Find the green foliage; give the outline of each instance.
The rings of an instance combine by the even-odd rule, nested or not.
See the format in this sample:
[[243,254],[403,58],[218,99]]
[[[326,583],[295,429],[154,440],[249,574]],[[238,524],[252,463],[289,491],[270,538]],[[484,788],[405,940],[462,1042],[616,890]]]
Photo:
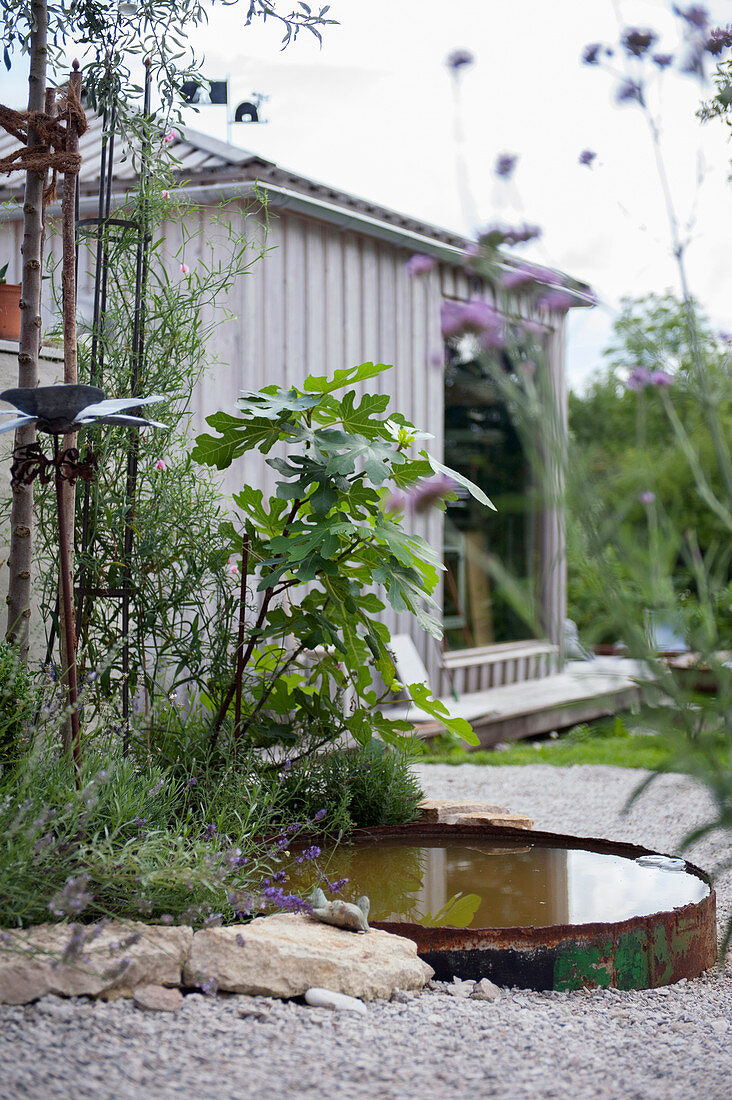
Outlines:
[[[269,454],[276,445],[285,444],[286,456],[266,459],[280,477],[275,495],[266,503],[261,490],[247,486],[234,497],[247,536],[241,564],[258,595],[242,659],[246,680],[246,710],[235,734],[262,738],[264,714],[275,718],[274,734],[279,738],[292,713],[331,726],[333,739],[346,730],[362,745],[373,736],[398,744],[410,724],[386,719],[377,706],[397,686],[394,663],[388,649],[389,631],[375,616],[385,608],[371,587],[380,584],[394,612],[409,612],[435,637],[442,636],[434,593],[443,566],[437,554],[424,540],[403,530],[391,492],[415,489],[431,467],[426,452],[410,458],[408,451],[422,434],[399,415],[385,416],[389,397],[367,393],[358,400],[353,389],[337,398],[336,390],[369,378],[385,368],[369,363],[338,372],[336,378],[309,377],[301,390],[269,386],[238,400],[238,415],[221,412],[207,418],[216,435],[199,435],[192,455],[196,461],[222,470],[253,449]],[[451,719],[420,685],[404,685],[420,694],[419,705],[467,740],[475,741],[473,732],[464,720]],[[238,553],[243,538],[232,523],[229,527],[231,554]],[[344,714],[343,694],[350,691],[353,702]]]
[[0,644],[0,764],[4,767],[13,762],[30,739],[30,732],[36,710],[41,704],[41,692],[21,662],[15,648],[3,640]]
[[[724,344],[713,335],[705,318],[697,308],[689,321],[688,307],[670,294],[625,300],[614,330],[613,341],[605,353],[609,366],[581,395],[570,394],[570,427],[572,438],[567,486],[568,526],[569,612],[589,641],[615,641],[621,636],[614,590],[623,588],[623,611],[639,619],[645,608],[688,602],[695,586],[693,556],[700,553],[712,569],[710,601],[723,613],[730,564],[724,549],[728,542],[729,518],[722,504],[726,491],[725,461],[714,435],[712,421],[718,423],[722,439],[732,436],[732,382]],[[672,390],[649,387],[635,393],[624,384],[628,373],[640,369],[650,371],[664,369],[674,381]],[[692,353],[689,325],[694,332],[694,347],[702,356],[701,372]],[[693,532],[694,550],[684,532]]]
[[413,744],[403,748],[388,747],[376,739],[354,750],[334,749],[289,768],[280,769],[278,777],[287,818],[296,820],[311,819],[325,809],[321,829],[332,834],[348,833],[352,828],[364,828],[382,825],[400,825],[416,820],[419,815],[418,806],[424,795],[411,767],[422,746]]
[[445,738],[436,739],[427,746],[424,762],[457,765],[464,763],[491,766],[515,766],[539,764],[567,767],[582,765],[601,765],[648,770],[684,771],[680,763],[675,757],[666,737],[649,731],[649,722],[655,719],[646,713],[641,724],[638,718],[628,717],[625,722],[620,716],[574,727],[557,738],[518,742],[497,750],[470,752]]

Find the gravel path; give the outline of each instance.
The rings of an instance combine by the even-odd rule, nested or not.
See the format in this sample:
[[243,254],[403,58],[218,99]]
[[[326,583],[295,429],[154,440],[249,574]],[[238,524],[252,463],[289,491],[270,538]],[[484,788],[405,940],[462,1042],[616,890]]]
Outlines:
[[[303,1097],[311,1100],[444,1100],[493,1097],[515,1100],[618,1098],[625,1100],[730,1100],[732,1084],[732,959],[725,969],[654,992],[590,991],[563,993],[504,990],[496,1003],[462,1000],[436,988],[398,1002],[372,1004],[366,1017],[259,998],[189,995],[177,1016],[147,1015],[124,1000],[110,1004],[49,998],[29,1007],[0,1007],[0,1098],[55,1098],[231,1100],[253,1097]],[[621,807],[642,773],[605,767],[452,767],[423,765],[419,770],[428,797],[473,797],[500,803],[533,816],[538,828],[634,841],[673,854],[686,830],[705,819],[709,809],[705,793],[685,777],[663,776],[625,817]],[[708,870],[731,852],[720,837],[709,837],[687,855]],[[717,883],[719,920],[726,919],[732,903],[732,873]]]

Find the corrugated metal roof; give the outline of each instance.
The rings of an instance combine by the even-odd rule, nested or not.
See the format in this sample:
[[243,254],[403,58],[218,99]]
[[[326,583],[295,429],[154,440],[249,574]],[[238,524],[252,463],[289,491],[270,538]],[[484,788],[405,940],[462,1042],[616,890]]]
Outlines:
[[[200,185],[259,180],[320,200],[458,248],[465,247],[465,239],[461,236],[282,168],[254,153],[185,127],[176,128],[176,137],[168,148],[180,165],[176,174],[181,185],[194,187]],[[83,196],[96,195],[98,191],[103,139],[103,122],[101,116],[88,112],[89,128],[79,141],[82,164],[80,175],[80,191]],[[113,191],[123,192],[133,186],[137,176],[135,164],[119,141],[115,146],[113,177]],[[0,203],[22,197],[23,183],[21,174],[14,174],[0,184]],[[17,140],[3,131],[0,135],[0,158],[17,147]]]
[[[431,243],[447,246],[440,258],[461,262],[463,252],[469,242],[463,236],[287,170],[253,152],[233,145],[186,127],[175,127],[176,136],[168,148],[178,162],[177,184],[184,189],[198,192],[218,186],[230,193],[232,185],[258,182],[278,193],[283,205],[293,205],[281,196],[297,197],[301,213],[311,204],[310,216],[321,219],[326,206],[333,214],[339,210],[357,216],[360,232],[382,236],[377,226],[390,227],[391,241],[397,245],[400,231],[404,235],[403,246],[408,248]],[[93,112],[87,112],[88,129],[79,142],[82,164],[80,175],[80,191],[86,205],[98,192],[104,131],[102,117]],[[136,164],[121,142],[115,142],[112,190],[120,196],[133,187],[137,178]],[[0,203],[22,199],[24,182],[21,173],[15,173],[0,184]],[[585,284],[573,282],[572,291],[577,297],[577,305],[588,304],[592,294]],[[17,147],[17,140],[5,132],[0,132],[0,158]],[[547,284],[567,285],[559,272],[546,268]],[[507,256],[507,266],[513,263]]]

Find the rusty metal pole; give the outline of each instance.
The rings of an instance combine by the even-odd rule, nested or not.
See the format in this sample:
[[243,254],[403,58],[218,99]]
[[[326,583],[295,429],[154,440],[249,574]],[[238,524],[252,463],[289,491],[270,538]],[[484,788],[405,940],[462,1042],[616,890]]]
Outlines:
[[[75,481],[61,478],[61,470],[57,468],[56,479],[60,546],[59,569],[59,613],[61,627],[59,633],[62,676],[67,685],[71,712],[65,720],[62,734],[64,751],[73,754],[77,769],[80,763],[79,724],[76,691],[76,646],[75,607],[73,597],[73,564],[75,517]],[[64,383],[76,384],[78,380],[78,367],[76,317],[76,171],[66,171],[62,202],[62,269],[64,368]],[[68,99],[71,106],[80,103],[82,77],[75,59],[69,81]],[[73,111],[69,109],[66,137],[66,154],[78,154],[78,133]],[[63,436],[63,451],[76,448],[77,432],[70,432]]]

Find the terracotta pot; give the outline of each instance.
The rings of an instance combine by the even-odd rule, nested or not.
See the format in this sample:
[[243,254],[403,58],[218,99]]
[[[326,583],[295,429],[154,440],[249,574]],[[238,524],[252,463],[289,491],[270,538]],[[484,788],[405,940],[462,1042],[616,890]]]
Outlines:
[[17,284],[0,283],[0,339],[19,340],[20,336],[21,318],[20,304],[21,286]]

